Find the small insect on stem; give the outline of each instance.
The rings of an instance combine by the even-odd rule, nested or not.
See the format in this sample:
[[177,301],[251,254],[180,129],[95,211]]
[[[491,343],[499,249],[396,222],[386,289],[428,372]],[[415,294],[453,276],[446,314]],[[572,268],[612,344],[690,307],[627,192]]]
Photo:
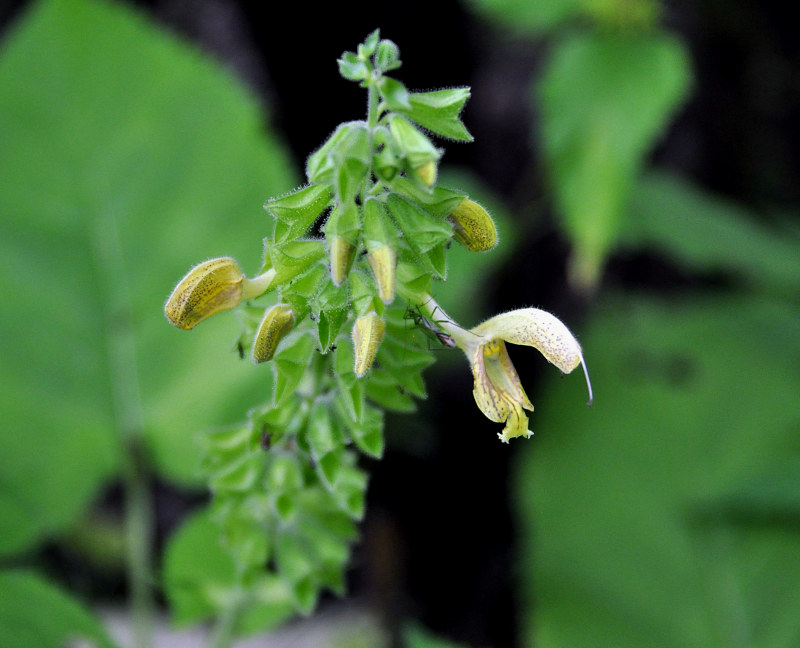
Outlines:
[[430,339],[436,341],[445,347],[451,349],[456,347],[455,339],[438,328],[435,320],[432,322],[425,318],[421,313],[418,306],[413,308],[409,307],[406,312],[406,318],[413,320],[415,325]]

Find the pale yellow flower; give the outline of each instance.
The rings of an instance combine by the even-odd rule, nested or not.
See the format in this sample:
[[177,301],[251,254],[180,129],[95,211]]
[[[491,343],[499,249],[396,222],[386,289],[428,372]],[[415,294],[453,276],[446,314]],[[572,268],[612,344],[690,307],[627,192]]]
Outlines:
[[579,365],[583,366],[589,392],[589,405],[593,399],[591,385],[579,343],[563,323],[550,313],[536,308],[519,309],[498,315],[470,330],[462,329],[445,315],[438,306],[431,308],[431,299],[426,308],[436,322],[466,354],[471,364],[474,380],[473,394],[479,409],[492,421],[505,423],[505,427],[498,437],[504,442],[519,436],[528,437],[532,435],[525,410],[533,411],[533,406],[522,388],[520,380],[508,354],[506,343],[532,346],[541,352],[546,359],[565,373],[570,373]]

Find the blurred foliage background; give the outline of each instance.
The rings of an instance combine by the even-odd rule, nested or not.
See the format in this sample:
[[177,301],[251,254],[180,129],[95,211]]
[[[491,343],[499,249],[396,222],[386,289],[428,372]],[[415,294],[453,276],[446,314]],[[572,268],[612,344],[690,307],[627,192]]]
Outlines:
[[[232,320],[215,318],[188,336],[166,325],[160,309],[173,284],[197,258],[232,254],[254,273],[269,224],[261,203],[301,182],[304,158],[340,123],[364,114],[363,96],[339,79],[334,59],[376,27],[401,46],[402,78],[414,90],[470,84],[474,94],[463,116],[476,142],[448,145],[441,176],[490,207],[498,220],[502,244],[476,260],[452,248],[448,281],[435,295],[455,318],[470,326],[499,311],[533,305],[555,312],[579,334],[595,388],[595,405],[587,409],[581,379],[562,380],[531,350],[510,351],[535,407],[532,440],[504,446],[474,406],[465,359],[445,350],[427,376],[430,395],[415,414],[389,417],[386,458],[372,464],[368,512],[350,574],[350,596],[382,621],[391,638],[412,618],[442,636],[474,646],[696,646],[787,647],[800,645],[800,184],[800,48],[784,3],[629,0],[483,0],[315,6],[284,4],[280,23],[256,2],[45,0],[0,6],[0,290],[6,299],[0,324],[0,646],[57,646],[76,633],[112,643],[88,609],[121,602],[126,590],[122,494],[133,479],[155,505],[151,548],[165,573],[197,580],[195,598],[169,584],[165,594],[187,622],[203,617],[204,596],[226,581],[225,567],[191,571],[198,559],[213,560],[196,511],[206,498],[198,473],[197,433],[239,419],[269,385],[263,373],[237,358]],[[412,646],[445,645],[414,625],[404,636]]]

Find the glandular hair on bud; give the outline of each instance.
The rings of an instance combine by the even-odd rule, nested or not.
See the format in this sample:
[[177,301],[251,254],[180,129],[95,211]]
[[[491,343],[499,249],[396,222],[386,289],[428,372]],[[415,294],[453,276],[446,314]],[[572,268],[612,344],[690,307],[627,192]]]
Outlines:
[[354,372],[359,378],[364,376],[371,368],[385,334],[386,324],[376,313],[372,312],[356,319],[351,334],[354,346]]
[[276,352],[279,342],[292,328],[294,324],[294,313],[287,304],[276,304],[266,311],[255,333],[252,350],[252,361],[256,364],[271,360]]
[[464,199],[450,215],[449,220],[454,224],[454,238],[470,251],[486,251],[491,249],[498,243],[497,231],[493,220],[486,210],[479,204],[469,199]]
[[181,329],[190,330],[200,322],[217,313],[235,307],[242,299],[244,275],[238,263],[231,257],[222,257],[209,260],[199,264],[190,270],[187,274],[177,285],[167,300],[165,306],[165,314],[170,323]]
[[348,240],[340,236],[334,235],[329,237],[330,245],[331,279],[336,286],[340,286],[346,279],[350,269],[354,255],[355,247]]
[[397,257],[396,252],[391,246],[385,245],[375,249],[367,255],[368,260],[373,272],[380,299],[386,304],[390,304],[394,300],[395,294]]
[[435,161],[431,160],[421,166],[416,168],[415,171],[422,182],[427,186],[432,186],[435,184],[437,177],[437,172],[438,168]]

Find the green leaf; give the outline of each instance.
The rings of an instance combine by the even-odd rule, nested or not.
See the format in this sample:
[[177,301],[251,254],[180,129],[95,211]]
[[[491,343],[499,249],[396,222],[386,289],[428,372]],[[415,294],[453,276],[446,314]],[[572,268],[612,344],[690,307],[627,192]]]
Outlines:
[[319,292],[329,274],[328,267],[318,262],[306,272],[280,289],[280,299],[291,306],[294,314],[296,324],[303,320],[311,310],[313,300]]
[[534,33],[546,32],[582,14],[582,9],[588,0],[543,0],[533,3],[528,0],[468,0],[475,9],[501,23],[517,31],[530,31]]
[[273,363],[276,369],[275,394],[275,405],[279,406],[290,396],[294,393],[304,376],[307,368],[315,351],[313,338],[306,333],[301,333],[295,337],[284,340],[273,359]]
[[654,644],[664,648],[703,648],[714,645],[789,648],[800,642],[800,537],[796,518],[785,506],[797,499],[800,458],[797,443],[800,339],[797,335],[797,307],[793,302],[741,296],[699,295],[692,298],[662,300],[608,296],[580,339],[597,393],[592,409],[584,407],[585,389],[578,375],[561,381],[556,375],[532,397],[537,409],[531,418],[537,437],[520,445],[513,493],[523,524],[519,559],[524,587],[525,645],[546,645],[555,648],[593,645],[631,648]]
[[275,240],[277,244],[285,243],[298,237],[305,235],[330,202],[331,196],[329,187],[322,185],[310,185],[283,196],[271,199],[264,203],[264,208],[278,221],[276,225]]
[[470,95],[470,89],[466,87],[461,87],[430,92],[418,93],[411,93],[408,99],[409,107],[405,109],[399,108],[400,112],[419,125],[439,135],[458,141],[470,142],[474,139],[458,117]]
[[61,0],[35,3],[5,36],[0,57],[0,214],[0,254],[5,262],[0,287],[13,307],[0,321],[0,406],[3,412],[0,447],[4,467],[0,496],[0,554],[15,553],[66,527],[75,520],[119,468],[119,431],[142,433],[160,476],[185,483],[198,483],[200,455],[194,438],[199,428],[231,423],[263,395],[263,386],[229,348],[235,321],[224,313],[187,334],[168,326],[162,314],[164,300],[184,273],[201,259],[230,254],[249,270],[258,268],[257,245],[264,233],[257,214],[265,193],[283,192],[296,181],[280,146],[266,131],[259,103],[209,59],[146,22],[140,13],[119,3]]
[[339,435],[335,432],[331,415],[329,403],[318,400],[313,405],[309,419],[307,434],[308,443],[311,449],[311,455],[317,462],[342,445]]
[[365,59],[368,58],[374,54],[380,38],[380,30],[376,29],[368,35],[364,42],[358,46],[358,50],[359,56]]
[[597,281],[606,258],[627,222],[628,204],[634,182],[649,151],[686,95],[691,77],[687,54],[679,40],[654,32],[642,35],[582,34],[563,39],[554,49],[537,89],[542,109],[542,136],[545,157],[563,224],[574,245],[572,277],[582,286],[593,286]]
[[108,636],[101,623],[93,617],[81,604],[35,573],[21,570],[7,570],[0,573],[0,646],[19,648],[63,648],[68,645],[90,645],[111,648],[115,645]]
[[369,167],[371,155],[369,134],[366,124],[362,121],[353,121],[341,125],[321,148],[309,157],[307,165],[307,172],[310,183],[332,184],[340,204],[346,204],[351,202],[359,189]]
[[[236,566],[232,557],[221,544],[219,528],[206,509],[190,517],[169,540],[165,553],[164,564],[164,579],[165,593],[176,623],[186,625],[214,617],[222,609],[239,604],[239,597]],[[249,603],[242,612],[249,622],[241,624],[249,631],[261,630],[276,626],[285,621],[292,613],[291,594],[287,586],[271,577],[262,577],[254,589],[261,594]],[[260,619],[257,624],[253,623],[254,618]]]
[[375,198],[368,198],[364,206],[364,222],[363,235],[366,248],[368,252],[372,252],[382,247],[387,246],[393,247],[397,244],[398,236],[397,229],[389,217],[383,202]]
[[409,102],[409,93],[404,84],[396,80],[386,76],[382,76],[378,81],[377,86],[381,96],[390,110],[397,111],[410,109],[411,105]]
[[346,285],[335,286],[329,278],[316,299],[318,336],[322,352],[327,352],[334,343],[342,327],[349,316]]
[[414,623],[406,626],[403,633],[404,642],[407,648],[467,648],[464,644],[453,642],[435,635],[421,626]]
[[361,228],[358,207],[353,203],[349,203],[345,205],[337,205],[332,211],[324,226],[324,232],[327,238],[334,236],[341,236],[353,245],[357,244]]
[[763,290],[778,290],[787,295],[794,294],[800,284],[800,264],[797,260],[800,239],[791,233],[767,228],[759,225],[755,214],[718,196],[705,192],[685,180],[662,173],[649,173],[634,187],[631,203],[631,223],[625,232],[622,244],[625,248],[658,249],[690,270],[697,272],[729,272]]
[[405,156],[410,169],[416,169],[432,161],[437,161],[441,155],[434,145],[431,140],[400,114],[392,114],[389,124],[390,132],[401,154]]

